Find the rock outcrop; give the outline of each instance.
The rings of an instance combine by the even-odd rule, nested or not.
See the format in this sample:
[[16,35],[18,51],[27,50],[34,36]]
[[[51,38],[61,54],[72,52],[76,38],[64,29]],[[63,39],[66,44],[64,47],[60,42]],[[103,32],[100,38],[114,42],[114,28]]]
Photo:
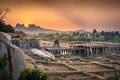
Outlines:
[[[13,80],[17,80],[20,74],[23,70],[25,67],[25,56],[23,51],[18,47],[10,43],[10,35],[6,34],[7,33],[0,32],[0,58],[3,58],[5,55],[6,59],[6,65],[1,69],[0,74],[0,80],[4,80],[2,76],[3,76],[3,73],[7,73],[10,74],[11,72]],[[12,72],[10,69],[11,66]]]

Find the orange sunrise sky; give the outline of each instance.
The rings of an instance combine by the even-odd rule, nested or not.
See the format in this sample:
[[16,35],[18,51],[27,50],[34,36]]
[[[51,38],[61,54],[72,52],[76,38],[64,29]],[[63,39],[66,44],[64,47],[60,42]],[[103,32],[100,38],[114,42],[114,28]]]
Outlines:
[[120,2],[115,0],[0,0],[0,8],[9,8],[10,10],[11,11],[7,14],[5,19],[6,23],[10,24],[14,26],[18,23],[23,24],[35,24],[44,28],[51,29],[66,31],[71,30],[78,30],[82,29],[87,30],[89,31],[94,29],[95,28],[98,30],[111,30],[109,31],[114,30],[120,31]]

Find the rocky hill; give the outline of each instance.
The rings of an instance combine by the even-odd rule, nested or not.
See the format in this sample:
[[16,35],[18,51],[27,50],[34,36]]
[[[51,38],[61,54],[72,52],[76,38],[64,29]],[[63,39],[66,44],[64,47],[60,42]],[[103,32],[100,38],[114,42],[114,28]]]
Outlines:
[[18,24],[20,23],[16,24],[15,29],[15,31],[22,31],[26,33],[27,34],[36,34],[36,35],[40,33],[46,33],[44,34],[54,33],[63,32],[61,31],[49,29],[46,29],[39,26],[37,26],[34,24],[29,24],[28,27],[24,27],[26,26],[23,24]]

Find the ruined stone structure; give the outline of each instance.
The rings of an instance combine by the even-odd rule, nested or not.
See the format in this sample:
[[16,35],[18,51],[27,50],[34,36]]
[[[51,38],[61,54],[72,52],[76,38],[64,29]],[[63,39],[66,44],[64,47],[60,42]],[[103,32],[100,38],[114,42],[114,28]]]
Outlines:
[[108,55],[114,53],[112,54],[116,53],[114,54],[120,54],[120,44],[112,44],[108,43],[110,44],[106,43],[87,43],[85,44],[78,44],[70,46],[70,47],[74,49],[75,48],[76,49],[77,48],[81,48],[79,50],[75,50],[74,54],[76,55],[88,57],[93,56],[101,56]]
[[34,48],[40,49],[41,48],[38,41],[36,40],[23,40],[17,39],[13,39],[12,38],[11,43],[23,49],[27,49]]
[[68,48],[45,48],[45,50],[53,54],[57,57],[57,56],[61,56],[62,54],[62,56],[67,55],[72,55],[72,49]]
[[101,56],[108,55],[112,53],[120,54],[120,44],[112,44],[108,43],[110,44],[106,43],[83,43],[85,44],[81,44],[71,45],[70,48],[46,48],[45,50],[49,51],[50,52],[56,56],[58,56],[62,55],[62,56],[66,55],[77,56],[86,57]]

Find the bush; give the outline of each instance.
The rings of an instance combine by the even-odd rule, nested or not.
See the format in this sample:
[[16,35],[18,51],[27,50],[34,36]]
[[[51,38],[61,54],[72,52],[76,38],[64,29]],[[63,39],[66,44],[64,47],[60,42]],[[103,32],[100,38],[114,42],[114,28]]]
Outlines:
[[7,70],[6,72],[7,59],[5,54],[1,59],[0,57],[0,80],[9,80],[9,74]]
[[4,57],[0,58],[0,70],[4,68],[6,65],[7,63],[5,55]]
[[9,24],[10,25],[6,25],[4,21],[0,21],[0,31],[8,33],[10,32],[14,32],[14,28]]
[[26,69],[20,74],[19,79],[20,80],[48,80],[48,79],[47,75],[43,73],[38,70],[34,69],[33,70],[31,69]]
[[114,77],[111,77],[106,80],[120,80],[120,70],[114,70]]

